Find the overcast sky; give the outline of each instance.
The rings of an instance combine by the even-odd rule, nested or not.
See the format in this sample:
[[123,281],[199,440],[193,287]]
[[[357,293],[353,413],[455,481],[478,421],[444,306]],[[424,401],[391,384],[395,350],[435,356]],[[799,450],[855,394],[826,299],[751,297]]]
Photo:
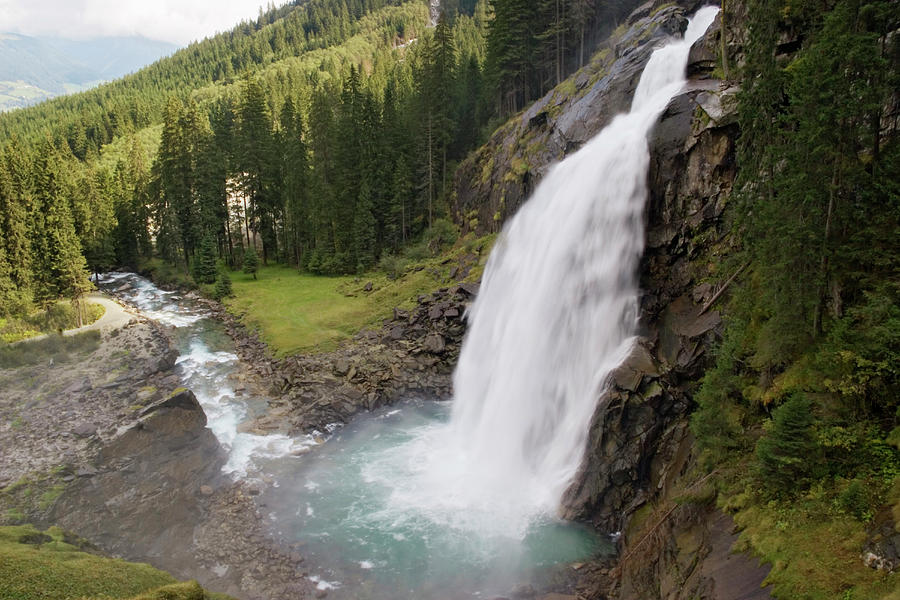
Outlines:
[[[0,0],[0,30],[34,36],[47,35],[78,39],[106,36],[142,35],[152,39],[163,40],[182,45],[231,28],[243,19],[256,19],[261,5],[268,4],[268,0]],[[276,5],[284,4],[284,0],[279,0]]]

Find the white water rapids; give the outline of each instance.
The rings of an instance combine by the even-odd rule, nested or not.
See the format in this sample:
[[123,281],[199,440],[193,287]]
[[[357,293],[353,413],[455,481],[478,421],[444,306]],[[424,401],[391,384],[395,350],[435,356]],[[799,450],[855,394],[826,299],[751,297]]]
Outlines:
[[649,161],[648,134],[671,99],[683,89],[690,46],[703,35],[719,10],[713,6],[697,11],[682,40],[674,40],[654,52],[641,77],[630,112],[619,116],[580,150],[552,168],[533,195],[506,226],[488,262],[480,292],[469,313],[469,329],[454,378],[455,398],[450,424],[426,431],[410,444],[396,449],[379,472],[397,482],[391,499],[392,511],[397,515],[426,513],[429,518],[448,527],[522,538],[533,521],[556,513],[561,497],[576,473],[584,452],[589,425],[599,395],[611,370],[623,360],[632,344],[638,318],[636,273],[644,241],[643,218]]
[[[193,391],[208,418],[208,426],[228,453],[228,460],[222,470],[238,479],[257,475],[255,461],[261,458],[278,458],[315,445],[318,434],[292,438],[282,434],[258,435],[239,431],[239,425],[251,417],[251,404],[258,404],[261,410],[265,403],[265,398],[237,398],[230,376],[239,360],[230,343],[225,342],[221,326],[213,320],[205,307],[176,292],[161,290],[146,279],[132,273],[106,273],[103,286],[131,303],[144,315],[160,323],[174,328],[173,334],[180,353],[176,365],[183,385]],[[227,350],[210,347],[218,341]]]

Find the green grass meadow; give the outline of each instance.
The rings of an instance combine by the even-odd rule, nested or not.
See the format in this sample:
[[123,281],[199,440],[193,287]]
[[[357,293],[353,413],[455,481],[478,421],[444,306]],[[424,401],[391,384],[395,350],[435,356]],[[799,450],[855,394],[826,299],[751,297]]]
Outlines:
[[203,600],[211,598],[223,599],[228,597],[208,594],[195,582],[179,582],[169,574],[142,563],[130,563],[123,560],[107,558],[83,551],[76,545],[78,541],[66,535],[58,528],[51,528],[42,533],[29,525],[0,527],[0,599],[13,600],[125,599],[142,600]]
[[[232,276],[234,295],[225,302],[231,311],[241,316],[245,324],[260,331],[263,339],[278,357],[300,352],[330,351],[363,328],[378,324],[380,320],[391,315],[393,306],[412,306],[417,294],[431,291],[440,282],[433,274],[423,270],[391,282],[383,273],[357,277],[347,276],[329,277],[299,273],[294,269],[282,266],[261,267],[255,281],[251,275],[236,272]],[[363,291],[369,281],[372,285],[372,292]]]
[[[241,317],[244,324],[259,331],[263,339],[277,357],[303,352],[323,352],[333,350],[342,342],[366,327],[379,327],[382,320],[391,316],[394,307],[410,308],[416,304],[417,296],[454,283],[451,272],[463,256],[478,257],[466,280],[474,281],[479,279],[495,236],[465,240],[435,258],[404,259],[393,279],[383,269],[356,276],[324,276],[302,273],[291,267],[277,266],[260,267],[255,280],[252,275],[239,272],[231,272],[234,296],[224,301],[230,311]],[[368,283],[372,284],[370,292],[365,289]]]

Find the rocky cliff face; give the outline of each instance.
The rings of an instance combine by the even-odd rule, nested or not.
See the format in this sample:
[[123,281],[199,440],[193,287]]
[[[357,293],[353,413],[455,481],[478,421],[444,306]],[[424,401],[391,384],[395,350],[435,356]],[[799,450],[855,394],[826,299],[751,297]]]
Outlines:
[[[740,34],[723,29],[722,15],[690,52],[688,88],[671,102],[651,135],[650,193],[646,209],[646,248],[641,267],[641,336],[630,357],[616,370],[592,420],[587,452],[580,473],[564,498],[563,516],[588,521],[605,531],[622,531],[623,562],[612,572],[597,570],[585,577],[582,591],[592,598],[609,594],[622,598],[731,598],[737,588],[714,576],[718,562],[726,561],[732,541],[729,520],[701,502],[680,506],[673,497],[686,491],[693,452],[688,422],[693,392],[710,360],[710,350],[722,326],[714,301],[731,274],[719,263],[730,243],[724,215],[736,172],[734,143],[737,135],[735,85],[719,77],[741,60]],[[552,164],[575,150],[603,128],[615,114],[627,110],[643,68],[656,45],[668,35],[679,32],[698,3],[688,1],[672,4],[649,2],[637,9],[587,66],[497,132],[488,144],[464,163],[457,174],[456,216],[463,228],[481,233],[499,230],[503,222],[517,210]],[[733,561],[728,567],[751,595],[739,597],[769,597],[758,589],[764,575],[751,560]]]
[[[729,274],[720,272],[716,256],[727,242],[722,216],[734,178],[735,87],[710,75],[716,68],[721,29],[718,21],[691,50],[689,88],[671,102],[651,135],[650,193],[646,211],[647,237],[641,275],[642,338],[629,359],[617,372],[594,417],[589,454],[581,476],[567,496],[565,516],[588,519],[608,530],[620,530],[628,515],[664,484],[667,474],[661,463],[672,463],[672,453],[687,432],[683,418],[690,408],[690,384],[703,373],[706,353],[722,320],[710,304],[717,287]],[[495,229],[520,206],[548,168],[596,134],[618,113],[627,110],[642,70],[654,48],[667,36],[681,32],[694,2],[658,6],[653,1],[637,9],[586,68],[533,105],[525,113],[497,132],[488,144],[462,166],[457,177],[456,210],[463,227],[481,232]]]

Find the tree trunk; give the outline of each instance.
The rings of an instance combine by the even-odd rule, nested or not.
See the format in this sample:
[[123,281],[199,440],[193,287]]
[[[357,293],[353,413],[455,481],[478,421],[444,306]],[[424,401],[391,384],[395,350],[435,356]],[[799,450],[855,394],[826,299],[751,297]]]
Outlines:
[[819,292],[817,296],[816,307],[814,315],[813,332],[814,338],[822,332],[822,319],[829,280],[828,270],[829,266],[827,253],[837,190],[840,180],[840,159],[838,155],[835,161],[829,195],[822,246],[820,257],[820,272],[821,282]]

